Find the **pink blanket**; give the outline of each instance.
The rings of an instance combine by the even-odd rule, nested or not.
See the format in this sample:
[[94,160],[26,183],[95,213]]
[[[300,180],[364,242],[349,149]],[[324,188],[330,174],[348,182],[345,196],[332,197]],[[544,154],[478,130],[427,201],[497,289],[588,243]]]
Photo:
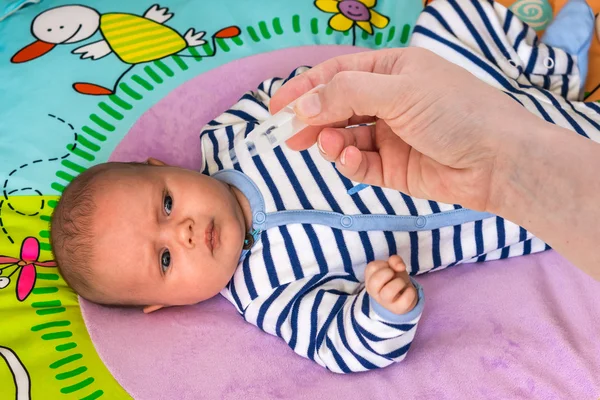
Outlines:
[[[283,341],[262,332],[242,319],[226,300],[217,298],[196,306],[172,309],[146,316],[136,309],[113,309],[82,302],[84,318],[99,354],[120,384],[136,399],[419,399],[596,399],[600,393],[600,285],[580,272],[552,251],[543,254],[496,262],[455,267],[419,278],[427,294],[427,303],[416,339],[405,361],[383,370],[344,376],[335,375],[293,353]],[[298,65],[310,65],[339,54],[358,51],[354,48],[321,46],[289,49],[239,60],[202,75],[181,86],[147,112],[132,129],[111,157],[120,160],[140,160],[153,156],[174,164],[196,169],[200,166],[199,131],[203,124],[229,107],[244,92],[270,76],[287,74]]]

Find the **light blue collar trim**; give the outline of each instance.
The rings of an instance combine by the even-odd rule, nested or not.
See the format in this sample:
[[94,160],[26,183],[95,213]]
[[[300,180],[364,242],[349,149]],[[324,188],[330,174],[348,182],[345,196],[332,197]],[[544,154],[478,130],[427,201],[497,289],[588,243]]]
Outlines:
[[263,197],[260,191],[253,181],[246,175],[236,170],[221,170],[210,177],[212,177],[235,187],[243,193],[248,200],[250,204],[252,215],[252,226],[253,230],[261,231],[266,229],[266,222],[265,205]]
[[[264,200],[263,197],[258,188],[251,179],[244,174],[236,170],[222,170],[212,175],[213,178],[233,186],[240,190],[249,201],[252,214],[252,235],[255,243],[257,242],[261,232],[266,229],[265,225],[266,219]],[[242,262],[250,251],[249,249],[243,249],[238,262]]]

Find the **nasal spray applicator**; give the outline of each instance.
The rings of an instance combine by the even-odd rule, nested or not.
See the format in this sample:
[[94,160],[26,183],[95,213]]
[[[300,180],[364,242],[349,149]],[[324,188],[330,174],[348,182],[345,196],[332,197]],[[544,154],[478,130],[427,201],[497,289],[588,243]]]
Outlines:
[[[260,124],[247,135],[245,140],[245,144],[251,156],[262,154],[271,150],[280,145],[293,136],[308,126],[308,125],[298,118],[294,111],[294,107],[297,101],[293,101],[278,112]],[[326,85],[320,84],[307,93],[308,94],[316,92]],[[359,124],[362,125],[372,125],[375,123]],[[349,128],[356,127],[356,125],[346,127]]]
[[[246,136],[245,143],[251,156],[267,152],[280,145],[294,135],[308,126],[308,125],[299,119],[294,112],[295,100],[283,108],[278,112],[260,124]],[[307,93],[313,93],[325,86],[320,84]]]

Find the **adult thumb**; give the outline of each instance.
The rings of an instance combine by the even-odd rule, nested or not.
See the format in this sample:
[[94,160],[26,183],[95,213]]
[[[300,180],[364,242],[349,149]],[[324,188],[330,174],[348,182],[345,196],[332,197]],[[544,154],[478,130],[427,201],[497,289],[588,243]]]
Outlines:
[[331,81],[317,90],[306,94],[300,97],[295,104],[295,113],[303,120],[310,125],[324,125],[347,120],[355,115],[362,116],[372,116],[384,119],[391,118],[398,115],[400,111],[395,109],[399,105],[403,90],[403,86],[407,85],[406,79],[399,75],[387,75],[358,71],[343,71],[336,74]]

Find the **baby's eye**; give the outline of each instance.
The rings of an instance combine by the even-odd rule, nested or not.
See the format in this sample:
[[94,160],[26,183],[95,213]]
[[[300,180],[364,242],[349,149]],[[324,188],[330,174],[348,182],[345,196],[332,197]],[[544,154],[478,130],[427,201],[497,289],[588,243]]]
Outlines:
[[163,201],[163,208],[167,215],[170,215],[172,211],[173,204],[173,200],[171,196],[169,195],[165,195]]
[[161,268],[163,273],[166,273],[169,267],[170,267],[171,259],[170,253],[169,250],[164,250],[162,254],[161,255]]

